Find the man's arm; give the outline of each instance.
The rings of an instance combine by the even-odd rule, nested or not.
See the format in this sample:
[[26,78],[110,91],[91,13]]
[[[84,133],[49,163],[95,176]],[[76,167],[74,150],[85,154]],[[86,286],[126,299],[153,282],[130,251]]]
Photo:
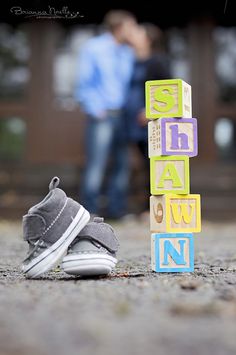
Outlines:
[[75,97],[76,101],[80,103],[83,110],[87,113],[99,118],[104,115],[104,110],[102,106],[102,103],[96,91],[98,77],[96,75],[96,59],[94,54],[92,48],[86,46],[82,51],[79,57],[78,64],[78,69],[76,81],[75,92]]

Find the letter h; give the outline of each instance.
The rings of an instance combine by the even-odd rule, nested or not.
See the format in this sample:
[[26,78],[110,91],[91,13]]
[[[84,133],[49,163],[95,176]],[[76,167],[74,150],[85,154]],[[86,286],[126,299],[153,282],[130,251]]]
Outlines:
[[189,148],[188,135],[185,133],[179,133],[178,128],[178,124],[174,125],[172,125],[170,126],[171,132],[171,149],[175,150],[180,149],[188,150]]

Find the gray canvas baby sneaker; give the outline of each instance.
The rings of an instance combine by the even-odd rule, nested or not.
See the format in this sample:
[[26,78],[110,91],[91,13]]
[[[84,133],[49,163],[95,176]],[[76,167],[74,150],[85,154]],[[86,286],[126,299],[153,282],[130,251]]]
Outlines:
[[99,217],[94,217],[93,221],[86,225],[68,249],[68,254],[63,259],[61,266],[66,273],[74,275],[86,276],[103,275],[108,275],[115,266],[117,262],[116,253],[118,250],[119,244],[113,229],[109,224],[104,223],[104,219]]
[[58,177],[54,177],[49,184],[49,192],[45,198],[38,204],[30,208],[27,214],[23,218],[23,231],[24,239],[29,243],[29,249],[27,257],[23,262],[22,270],[29,278],[37,278],[42,274],[52,269],[59,264],[61,260],[66,253],[69,246],[88,222],[90,218],[89,212],[81,205],[72,199],[67,197],[64,191],[57,187],[60,181]]

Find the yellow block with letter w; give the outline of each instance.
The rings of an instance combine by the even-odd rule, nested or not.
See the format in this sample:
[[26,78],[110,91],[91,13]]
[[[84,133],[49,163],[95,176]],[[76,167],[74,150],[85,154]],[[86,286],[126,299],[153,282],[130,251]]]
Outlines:
[[166,195],[166,216],[167,230],[173,232],[201,232],[201,216],[200,199],[200,195],[195,194],[183,195],[175,195],[169,194],[171,195]]

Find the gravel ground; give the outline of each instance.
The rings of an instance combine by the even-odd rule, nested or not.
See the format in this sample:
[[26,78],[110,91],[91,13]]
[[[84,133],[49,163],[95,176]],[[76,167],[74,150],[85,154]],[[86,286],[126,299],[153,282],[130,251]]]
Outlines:
[[223,355],[236,355],[236,223],[220,224],[204,221],[202,233],[195,235],[195,272],[191,274],[155,274],[150,271],[150,240],[148,224],[137,220],[127,220],[114,225],[121,243],[118,266],[110,277],[94,279],[81,279],[68,276],[59,270],[49,273],[40,280],[26,280],[20,271],[20,266],[26,252],[26,244],[22,241],[21,222],[0,222],[0,247],[1,251],[0,270],[0,354],[14,355],[79,354],[113,355],[118,354],[139,355],[154,353],[160,355]]

